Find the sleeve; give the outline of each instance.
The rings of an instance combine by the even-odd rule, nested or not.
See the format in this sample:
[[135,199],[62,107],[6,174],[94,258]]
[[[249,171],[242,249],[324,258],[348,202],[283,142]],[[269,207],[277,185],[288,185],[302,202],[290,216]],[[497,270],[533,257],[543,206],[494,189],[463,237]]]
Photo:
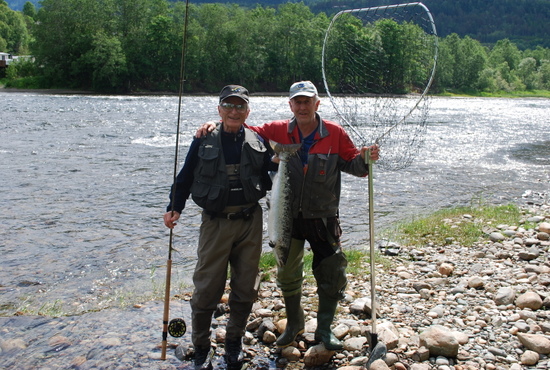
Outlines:
[[339,136],[340,144],[339,142],[340,152],[341,170],[345,172],[359,177],[363,177],[368,175],[368,167],[363,159],[360,154],[360,150],[356,148],[354,143],[344,129],[340,127],[340,132]]
[[191,190],[190,190],[194,180],[194,170],[198,162],[198,150],[201,142],[201,138],[194,138],[188,151],[183,167],[177,176],[174,184],[172,185],[170,193],[170,202],[167,207],[167,211],[171,211],[173,206],[173,210],[181,214],[185,207],[186,201],[189,197]]

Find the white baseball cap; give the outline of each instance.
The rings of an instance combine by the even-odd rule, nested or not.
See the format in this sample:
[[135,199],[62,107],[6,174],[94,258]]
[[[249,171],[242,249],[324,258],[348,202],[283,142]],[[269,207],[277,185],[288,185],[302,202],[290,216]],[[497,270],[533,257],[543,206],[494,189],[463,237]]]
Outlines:
[[312,97],[318,95],[318,94],[317,90],[314,84],[310,81],[301,81],[293,84],[290,88],[290,95],[289,93],[290,99],[291,99],[297,96],[303,96]]

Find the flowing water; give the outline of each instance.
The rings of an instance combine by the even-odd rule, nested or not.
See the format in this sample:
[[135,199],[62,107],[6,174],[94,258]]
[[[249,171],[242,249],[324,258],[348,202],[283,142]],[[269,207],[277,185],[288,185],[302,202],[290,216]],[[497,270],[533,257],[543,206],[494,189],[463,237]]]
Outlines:
[[[0,92],[0,315],[13,315],[14,311],[80,313],[119,305],[125,301],[162,297],[166,261],[168,254],[169,233],[162,223],[174,168],[178,98],[173,96],[98,96]],[[505,203],[546,202],[550,186],[550,99],[432,98],[425,146],[419,148],[413,164],[404,170],[383,172],[374,167],[375,211],[375,229],[381,230],[398,221],[446,207],[468,205],[472,202]],[[368,244],[367,180],[343,175],[341,217],[345,248],[361,248]],[[195,260],[200,210],[190,201],[174,234],[173,289],[189,283]],[[216,96],[183,98],[178,171],[197,125],[217,118]],[[290,113],[286,97],[254,97],[249,123],[258,124],[274,119],[287,118]],[[321,104],[320,113],[323,117],[337,120],[333,110],[326,98]]]

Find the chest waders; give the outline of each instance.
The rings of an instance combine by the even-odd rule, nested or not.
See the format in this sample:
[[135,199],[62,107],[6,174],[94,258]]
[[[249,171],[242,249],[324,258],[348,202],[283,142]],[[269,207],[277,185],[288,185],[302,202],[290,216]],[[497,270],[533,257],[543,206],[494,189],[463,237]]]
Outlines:
[[[338,302],[344,296],[343,292],[347,283],[345,272],[347,261],[338,242],[327,229],[326,233],[327,241],[335,251],[332,255],[325,258],[314,268],[313,273],[317,283],[319,302],[317,318],[317,328],[315,334],[315,340],[323,343],[328,350],[341,350],[343,346],[339,339],[332,333],[331,328]],[[295,341],[297,335],[302,334],[305,326],[303,309],[301,305],[301,288],[303,281],[303,268],[304,240],[292,238],[287,263],[283,269],[279,269],[278,278],[278,284],[286,287],[283,292],[287,317],[287,324],[285,330],[276,342],[278,347],[287,347]],[[326,218],[322,222],[327,225]]]

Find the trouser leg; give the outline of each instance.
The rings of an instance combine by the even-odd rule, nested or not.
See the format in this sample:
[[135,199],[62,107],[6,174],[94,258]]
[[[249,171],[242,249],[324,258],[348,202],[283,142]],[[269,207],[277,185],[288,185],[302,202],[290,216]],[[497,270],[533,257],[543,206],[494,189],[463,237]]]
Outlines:
[[303,261],[305,240],[303,240],[292,238],[290,244],[287,262],[284,266],[278,266],[277,273],[277,284],[285,297],[294,295],[301,292],[303,281]]
[[192,311],[192,340],[195,347],[206,348],[210,348],[211,322],[213,314],[225,288],[229,253],[232,244],[226,234],[221,231],[220,219],[213,219],[209,216],[203,213],[197,251],[197,262],[193,276],[194,290],[192,298],[190,303]]
[[284,296],[287,319],[287,324],[285,330],[277,340],[278,347],[285,347],[291,344],[299,334],[303,333],[305,325],[304,313],[301,304],[301,295],[303,280],[303,262],[304,248],[305,240],[291,238],[291,242],[287,262],[284,266],[278,266],[277,282],[278,286],[281,290]]
[[240,340],[244,334],[248,318],[250,314],[253,303],[257,298],[260,280],[258,267],[261,255],[262,245],[262,228],[263,224],[261,207],[257,207],[250,219],[242,222],[242,225],[235,224],[235,227],[241,228],[241,233],[238,240],[236,240],[231,250],[229,261],[231,272],[229,303],[230,313],[229,320],[226,329],[226,338],[230,340]]

